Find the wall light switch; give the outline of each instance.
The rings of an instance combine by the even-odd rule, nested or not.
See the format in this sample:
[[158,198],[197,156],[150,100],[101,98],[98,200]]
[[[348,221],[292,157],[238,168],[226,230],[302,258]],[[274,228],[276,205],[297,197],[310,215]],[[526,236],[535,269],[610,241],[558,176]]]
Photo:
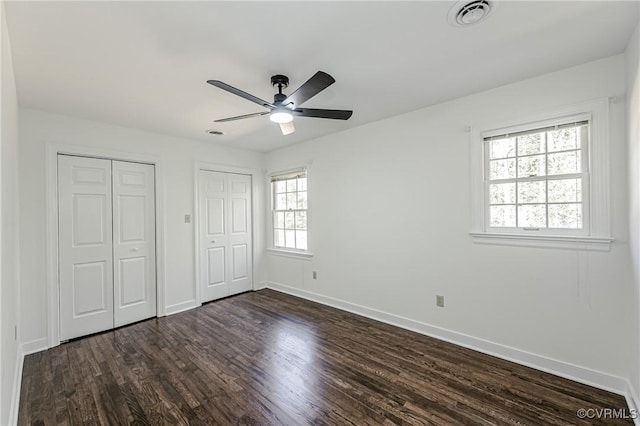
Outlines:
[[187,223],[191,223],[191,216],[190,214],[186,214],[184,217],[184,222]]
[[312,271],[312,278],[315,280],[317,280],[317,271]]
[[444,307],[444,296],[440,295],[437,295],[436,298],[436,306],[439,307]]

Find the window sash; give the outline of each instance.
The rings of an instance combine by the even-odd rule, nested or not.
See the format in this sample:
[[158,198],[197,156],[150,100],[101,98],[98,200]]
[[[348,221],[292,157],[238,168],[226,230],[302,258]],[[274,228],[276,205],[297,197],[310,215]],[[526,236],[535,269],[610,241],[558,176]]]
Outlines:
[[[533,128],[525,129],[521,126],[494,132],[489,135],[483,134],[484,180],[485,229],[492,232],[509,233],[527,231],[539,231],[545,234],[574,235],[584,235],[589,233],[590,216],[589,183],[589,168],[590,120],[568,120],[566,117],[564,121],[553,120],[553,124],[546,123]],[[576,149],[570,149],[558,151],[548,151],[549,146],[545,143],[544,151],[538,153],[519,155],[517,141],[516,142],[514,155],[507,157],[491,158],[490,145],[492,141],[508,138],[513,138],[561,129],[574,128],[581,133],[580,142]],[[557,228],[549,227],[549,206],[573,204],[581,207],[582,228]],[[581,185],[581,201],[549,202],[549,189],[548,182],[562,179],[580,179]],[[565,152],[581,152],[581,171],[576,173],[568,173],[548,175],[548,155]],[[545,227],[532,227],[518,226],[519,212],[518,206],[525,206],[528,205],[545,205]],[[519,202],[517,188],[520,183],[545,181],[545,202]],[[545,156],[545,169],[543,175],[518,177],[518,159],[537,156]],[[516,183],[515,199],[513,203],[497,204],[492,204],[490,198],[490,184]],[[513,206],[515,211],[515,226],[511,227],[501,226],[491,226],[491,206]],[[502,159],[513,159],[515,163],[515,178],[489,179],[491,161]]]
[[[291,250],[304,252],[308,250],[308,243],[306,240],[308,236],[308,208],[304,209],[298,208],[297,201],[299,193],[303,193],[308,194],[308,189],[300,190],[296,184],[296,189],[292,191],[285,189],[285,192],[276,192],[277,188],[276,183],[281,181],[296,180],[302,178],[307,178],[306,169],[299,169],[288,172],[270,176],[271,187],[272,223],[272,246],[277,249]],[[276,208],[276,202],[277,196],[283,194],[296,194],[296,208]],[[283,227],[278,226],[277,219],[278,213],[286,214],[291,212],[294,216],[293,221],[293,227],[287,227],[285,215]],[[305,213],[305,217],[306,225],[304,229],[299,229],[296,220],[297,213]],[[287,237],[288,233],[293,233],[293,247],[287,246]],[[305,248],[298,248],[300,242],[297,237],[302,238],[302,233],[304,233],[304,244]],[[283,237],[282,244],[278,244],[278,232],[282,232]]]

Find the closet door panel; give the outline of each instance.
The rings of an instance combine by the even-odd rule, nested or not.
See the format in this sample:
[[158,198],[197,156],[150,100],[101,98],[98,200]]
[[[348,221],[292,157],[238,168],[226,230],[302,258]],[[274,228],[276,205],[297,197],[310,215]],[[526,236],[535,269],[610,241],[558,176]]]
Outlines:
[[250,290],[252,286],[252,251],[251,176],[247,175],[228,173],[228,185],[230,189],[228,196],[229,215],[231,222],[228,227],[228,250],[230,254],[227,267],[231,273],[228,281],[231,295]]
[[110,160],[58,155],[58,192],[59,274],[60,338],[65,340],[113,328],[113,288],[112,237],[111,166]]
[[229,274],[228,263],[229,251],[227,246],[229,221],[228,208],[228,183],[227,174],[223,173],[200,170],[199,175],[199,225],[200,253],[198,253],[200,262],[200,285],[202,302],[212,301],[229,295]]
[[114,283],[114,323],[116,327],[156,316],[155,236],[155,203],[154,166],[136,163],[113,161],[112,179],[113,183],[113,223]]

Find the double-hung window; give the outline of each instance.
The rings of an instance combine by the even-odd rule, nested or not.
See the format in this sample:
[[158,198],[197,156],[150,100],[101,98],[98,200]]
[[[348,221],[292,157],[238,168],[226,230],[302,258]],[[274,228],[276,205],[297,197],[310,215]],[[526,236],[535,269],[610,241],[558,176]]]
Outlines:
[[471,137],[472,230],[470,234],[476,243],[585,250],[608,251],[613,240],[610,225],[609,132],[609,98],[603,98],[561,108],[534,116],[524,117],[519,122],[501,123],[495,126],[490,123],[478,124],[476,132],[470,125]]
[[577,116],[502,130],[498,133],[483,135],[484,146],[485,196],[485,229],[491,232],[514,233],[536,233],[554,235],[589,235],[589,147],[590,127],[589,116]]
[[307,171],[303,169],[283,174],[273,175],[271,179],[273,230],[273,247],[279,249],[307,251]]

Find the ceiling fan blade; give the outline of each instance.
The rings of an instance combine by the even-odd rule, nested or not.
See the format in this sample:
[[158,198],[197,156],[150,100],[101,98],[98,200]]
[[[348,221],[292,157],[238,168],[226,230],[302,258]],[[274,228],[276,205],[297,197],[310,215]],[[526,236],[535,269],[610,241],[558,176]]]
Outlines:
[[238,116],[231,117],[217,120],[214,120],[214,122],[225,122],[232,121],[259,116],[265,115],[270,113],[270,111],[263,111],[265,112],[254,113]]
[[292,114],[297,116],[310,117],[331,119],[348,120],[352,115],[354,111],[348,110],[343,110],[321,109],[297,108],[292,110]]
[[228,92],[241,97],[245,99],[267,108],[276,108],[273,104],[250,94],[227,84],[223,82],[216,80],[208,80],[207,83],[224,90]]
[[292,102],[294,106],[298,106],[311,98],[335,82],[334,78],[325,72],[319,71],[301,86],[283,102],[284,106]]
[[287,135],[291,134],[295,132],[295,127],[293,121],[286,123],[280,123],[280,128],[282,132],[283,135]]

